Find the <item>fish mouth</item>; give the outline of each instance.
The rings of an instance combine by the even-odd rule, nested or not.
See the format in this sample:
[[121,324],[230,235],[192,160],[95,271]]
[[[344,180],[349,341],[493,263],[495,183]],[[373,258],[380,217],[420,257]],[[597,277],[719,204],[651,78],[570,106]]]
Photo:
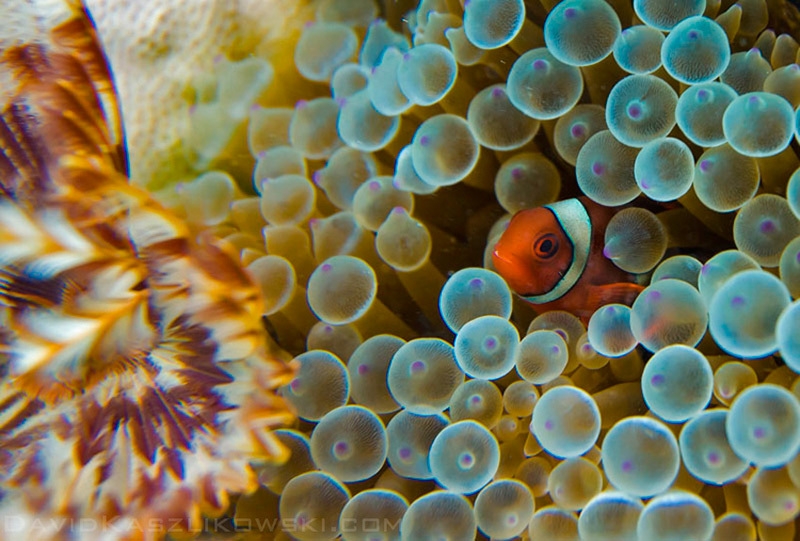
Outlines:
[[513,255],[505,254],[495,248],[492,252],[493,263],[497,272],[506,282],[512,290],[518,294],[524,289],[526,285],[524,279],[518,276],[524,266],[523,262],[518,258]]
[[512,264],[514,263],[514,261],[505,257],[496,249],[495,248],[492,252],[493,259],[498,260],[499,260]]
[[505,281],[514,293],[524,298],[538,296],[547,293],[547,291],[543,291],[534,284],[531,283],[531,277],[525,276],[526,265],[524,260],[512,253],[502,253],[495,249],[492,251],[493,261],[496,271]]
[[507,281],[510,274],[512,274],[516,267],[522,265],[522,263],[518,258],[504,254],[496,249],[495,248],[492,252],[493,261],[499,272]]

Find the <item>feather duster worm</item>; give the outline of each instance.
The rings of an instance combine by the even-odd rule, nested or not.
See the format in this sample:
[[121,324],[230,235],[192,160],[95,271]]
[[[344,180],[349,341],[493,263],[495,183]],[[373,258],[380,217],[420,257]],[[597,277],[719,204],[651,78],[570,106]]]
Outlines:
[[61,539],[73,538],[146,539],[163,537],[169,530],[196,530],[202,514],[222,513],[228,505],[228,493],[253,490],[258,484],[250,461],[286,459],[286,452],[270,431],[293,417],[274,389],[290,380],[290,371],[270,353],[264,337],[260,292],[226,247],[203,235],[195,235],[147,194],[129,184],[121,123],[110,74],[88,15],[79,4],[36,0],[0,6],[5,35],[0,42],[0,285],[0,497],[0,538]]

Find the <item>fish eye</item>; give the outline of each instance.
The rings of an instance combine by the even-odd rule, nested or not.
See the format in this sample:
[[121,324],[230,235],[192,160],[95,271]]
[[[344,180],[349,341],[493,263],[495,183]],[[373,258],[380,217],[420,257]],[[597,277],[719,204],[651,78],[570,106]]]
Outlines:
[[559,248],[559,242],[557,237],[551,233],[540,236],[534,243],[533,250],[535,256],[541,259],[550,259],[556,254]]

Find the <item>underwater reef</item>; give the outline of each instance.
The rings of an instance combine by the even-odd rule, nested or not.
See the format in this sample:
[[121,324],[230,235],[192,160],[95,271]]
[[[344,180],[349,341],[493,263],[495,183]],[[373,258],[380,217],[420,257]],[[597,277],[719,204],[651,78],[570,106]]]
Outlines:
[[0,249],[0,539],[103,539],[370,540],[699,541],[794,540],[800,507],[800,10],[786,0],[302,0],[176,0],[153,2],[42,0],[16,5],[0,3]]

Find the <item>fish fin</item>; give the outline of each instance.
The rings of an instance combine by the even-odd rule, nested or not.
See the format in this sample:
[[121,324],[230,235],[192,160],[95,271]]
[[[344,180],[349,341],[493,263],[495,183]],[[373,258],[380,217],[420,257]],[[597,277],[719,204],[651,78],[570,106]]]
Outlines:
[[634,283],[623,282],[618,283],[594,286],[589,286],[587,294],[587,304],[594,310],[604,305],[620,303],[630,306],[638,295],[645,287]]

